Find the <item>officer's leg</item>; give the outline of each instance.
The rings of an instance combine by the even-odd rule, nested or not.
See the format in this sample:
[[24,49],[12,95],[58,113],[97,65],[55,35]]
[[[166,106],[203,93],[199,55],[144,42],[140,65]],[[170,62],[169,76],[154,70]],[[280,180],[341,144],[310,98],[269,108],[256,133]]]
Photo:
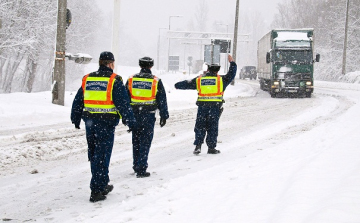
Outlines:
[[218,130],[219,122],[220,108],[216,107],[214,107],[210,109],[210,111],[209,116],[207,122],[208,120],[207,127],[207,134],[206,141],[208,148],[215,148],[217,144]]
[[[139,167],[140,149],[140,145],[141,131],[140,129],[142,128],[139,124],[139,129],[134,130],[132,132],[132,137],[133,155],[133,170],[137,173],[139,171]],[[139,123],[138,121],[137,123]]]
[[140,152],[139,167],[139,172],[144,173],[145,173],[148,167],[148,157],[154,133],[154,127],[156,118],[155,117],[155,113],[145,113],[142,118],[143,122],[143,128],[141,134]]
[[98,192],[100,192],[100,189],[98,185],[98,181],[97,176],[99,175],[98,172],[99,168],[98,167],[98,163],[99,161],[95,153],[97,147],[96,142],[97,144],[95,128],[95,123],[91,119],[89,120],[85,120],[86,136],[87,141],[88,145],[88,156],[90,163],[91,171],[92,175],[90,183],[90,187],[91,191]]
[[109,175],[108,177],[109,170],[108,170],[112,149],[114,138],[114,133],[111,129],[115,128],[109,128],[108,124],[105,124],[101,122],[96,122],[96,128],[94,128],[95,134],[95,142],[96,140],[95,146],[93,160],[91,164],[93,172],[93,175],[91,183],[92,187],[92,190],[96,192],[100,192],[104,190],[109,181]]
[[112,152],[114,141],[115,126],[113,125],[109,125],[103,128],[107,130],[102,132],[106,133],[105,134],[102,142],[104,149],[105,147],[104,156],[103,175],[103,183],[105,186],[108,185],[109,181],[110,181],[109,176],[109,168]]
[[101,174],[102,164],[101,164],[103,157],[102,153],[101,148],[99,145],[99,128],[98,123],[93,121],[94,120],[87,120],[85,123],[87,132],[91,133],[91,136],[89,133],[88,142],[92,141],[93,148],[91,152],[89,152],[92,176],[90,184],[91,191],[95,192],[97,193],[102,191],[101,180]]
[[203,144],[206,132],[206,115],[207,117],[206,110],[208,110],[204,108],[200,106],[199,105],[198,109],[196,121],[194,130],[195,134],[195,138],[194,145],[198,146]]
[[86,120],[85,122],[86,136],[88,147],[88,160],[90,161],[92,160],[95,147],[95,134],[93,128],[93,121],[91,120]]

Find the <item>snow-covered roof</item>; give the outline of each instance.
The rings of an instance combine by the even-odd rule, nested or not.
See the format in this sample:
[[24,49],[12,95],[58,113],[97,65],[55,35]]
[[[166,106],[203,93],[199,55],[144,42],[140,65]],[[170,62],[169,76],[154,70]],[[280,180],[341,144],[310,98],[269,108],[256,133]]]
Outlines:
[[307,32],[296,32],[284,31],[282,32],[277,32],[278,36],[278,37],[274,39],[278,41],[295,40],[309,40],[309,37],[307,36]]

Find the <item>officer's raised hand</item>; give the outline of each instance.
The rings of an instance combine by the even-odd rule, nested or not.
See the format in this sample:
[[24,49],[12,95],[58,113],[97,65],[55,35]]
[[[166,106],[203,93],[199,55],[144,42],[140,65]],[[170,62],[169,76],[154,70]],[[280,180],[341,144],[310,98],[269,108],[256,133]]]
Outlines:
[[160,118],[160,125],[161,127],[165,126],[166,122],[166,119],[164,118]]
[[229,53],[228,58],[229,63],[230,62],[233,62],[234,61],[231,55]]

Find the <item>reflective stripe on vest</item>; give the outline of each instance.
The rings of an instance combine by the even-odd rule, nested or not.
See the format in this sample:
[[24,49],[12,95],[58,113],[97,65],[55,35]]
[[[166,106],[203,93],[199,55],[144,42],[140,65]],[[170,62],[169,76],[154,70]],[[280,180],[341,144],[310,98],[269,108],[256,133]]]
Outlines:
[[199,76],[196,81],[197,83],[198,97],[197,101],[207,101],[222,102],[223,100],[223,82],[222,78],[218,75],[216,77],[208,76]]
[[130,92],[131,98],[131,105],[152,105],[156,104],[156,98],[158,83],[158,79],[155,75],[153,79],[148,78],[144,78],[134,77],[133,76],[129,78],[128,83],[128,88]]
[[89,77],[89,74],[84,77],[82,82],[82,86],[84,97],[84,110],[88,111],[91,113],[110,113],[117,114],[117,110],[113,102],[112,98],[112,94],[114,82],[116,75],[114,72],[110,77]]

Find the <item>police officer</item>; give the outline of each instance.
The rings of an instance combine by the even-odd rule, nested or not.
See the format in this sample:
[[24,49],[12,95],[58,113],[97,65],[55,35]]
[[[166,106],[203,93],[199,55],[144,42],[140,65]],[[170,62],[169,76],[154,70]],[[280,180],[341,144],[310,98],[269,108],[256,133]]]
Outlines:
[[[169,117],[165,90],[161,80],[152,74],[151,69],[154,64],[154,60],[149,57],[144,57],[139,60],[139,65],[141,68],[140,73],[134,75],[129,78],[125,86],[128,92],[135,118],[137,122],[137,128],[132,130],[133,158],[133,170],[135,171],[137,178],[149,177],[150,173],[146,171],[148,167],[148,156],[154,133],[154,125],[156,120],[155,115],[156,110],[159,109],[160,113],[160,126],[163,127],[166,123],[166,121]],[[127,125],[126,120],[124,120],[123,124]]]
[[195,147],[194,154],[197,155],[201,152],[201,145],[203,144],[206,133],[207,133],[206,142],[208,149],[207,154],[217,154],[221,152],[215,148],[217,144],[218,128],[219,119],[222,111],[223,95],[226,88],[234,78],[236,74],[237,66],[231,55],[228,55],[228,60],[230,63],[230,67],[228,73],[223,76],[217,74],[221,67],[217,64],[213,64],[209,65],[206,74],[201,75],[189,81],[187,80],[179,82],[175,84],[175,89],[196,89],[198,92],[198,98],[196,103],[198,107],[197,117],[194,132],[195,130],[195,139],[194,143]]
[[91,170],[92,176],[90,184],[91,192],[90,201],[95,202],[106,199],[106,195],[113,190],[113,185],[109,185],[109,166],[114,140],[115,126],[119,124],[120,113],[127,122],[130,128],[134,128],[136,124],[134,116],[129,103],[129,99],[124,86],[122,78],[113,72],[114,66],[114,55],[110,52],[101,52],[99,60],[99,67],[98,71],[85,75],[82,80],[82,85],[79,89],[74,99],[71,114],[71,120],[77,129],[80,129],[81,117],[85,123],[86,133],[86,137],[88,145],[88,158],[91,164]]

